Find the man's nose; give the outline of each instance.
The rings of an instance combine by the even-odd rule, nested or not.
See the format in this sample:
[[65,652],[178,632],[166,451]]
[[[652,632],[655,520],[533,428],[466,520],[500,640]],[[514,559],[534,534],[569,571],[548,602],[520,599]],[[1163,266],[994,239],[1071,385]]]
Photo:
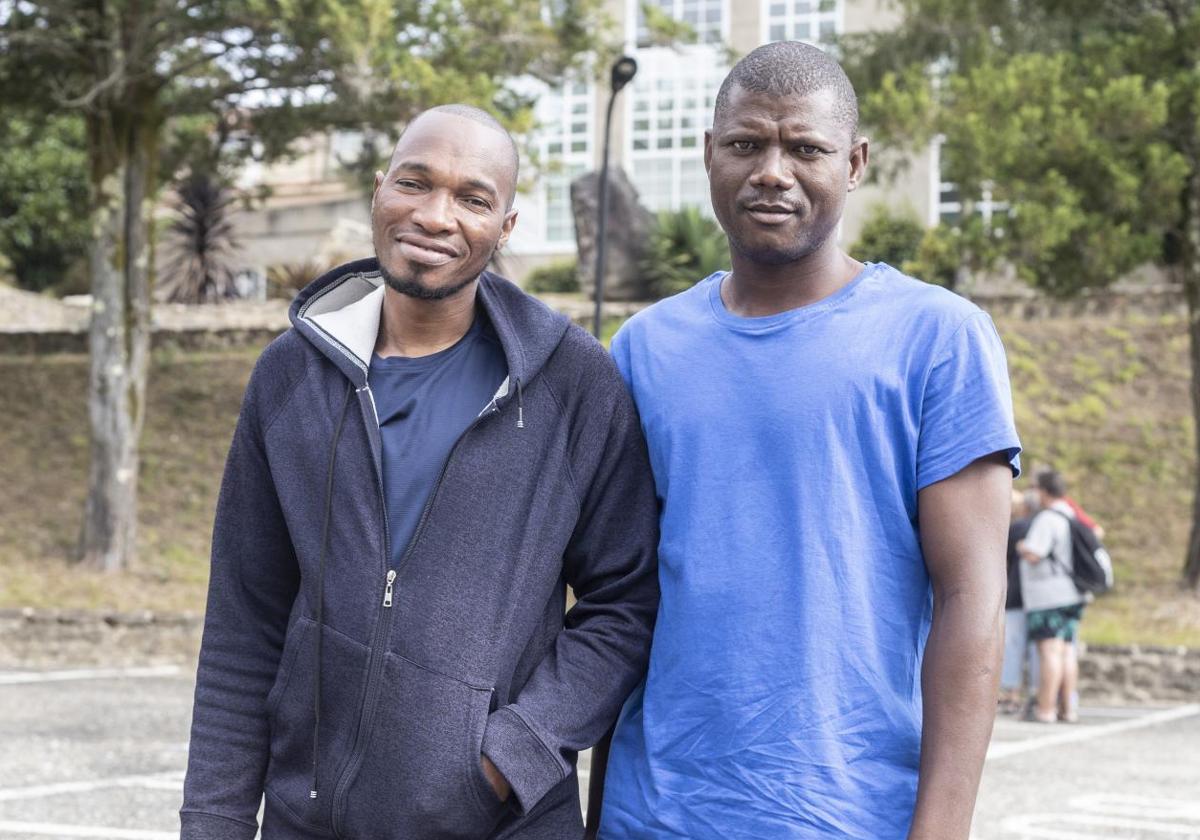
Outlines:
[[781,149],[776,146],[769,146],[759,159],[756,167],[750,178],[750,182],[753,186],[784,191],[792,188],[795,184],[795,179],[787,165],[787,160]]
[[435,190],[427,194],[424,199],[414,209],[410,217],[413,223],[429,234],[438,234],[445,233],[451,230],[454,224],[452,198],[441,190]]

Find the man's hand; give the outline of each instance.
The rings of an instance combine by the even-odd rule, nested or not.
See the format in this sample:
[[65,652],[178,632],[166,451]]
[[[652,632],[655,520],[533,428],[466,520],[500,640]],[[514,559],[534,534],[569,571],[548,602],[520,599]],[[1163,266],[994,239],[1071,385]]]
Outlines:
[[1016,546],[1018,553],[1023,559],[1031,564],[1038,564],[1043,558],[1028,548],[1025,540],[1020,540]]
[[485,755],[481,755],[481,762],[483,771],[497,798],[502,802],[506,802],[511,794],[511,786],[503,775],[489,758]]

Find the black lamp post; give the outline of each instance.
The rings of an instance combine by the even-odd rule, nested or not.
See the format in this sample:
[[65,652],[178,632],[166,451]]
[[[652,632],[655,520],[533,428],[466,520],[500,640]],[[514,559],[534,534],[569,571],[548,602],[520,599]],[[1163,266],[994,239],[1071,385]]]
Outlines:
[[637,71],[637,63],[632,57],[622,56],[615,61],[611,69],[611,90],[606,112],[598,195],[599,200],[596,247],[596,260],[594,280],[594,291],[595,301],[593,334],[598,340],[601,336],[603,291],[605,267],[608,178],[608,169],[611,123],[616,94],[633,79]]

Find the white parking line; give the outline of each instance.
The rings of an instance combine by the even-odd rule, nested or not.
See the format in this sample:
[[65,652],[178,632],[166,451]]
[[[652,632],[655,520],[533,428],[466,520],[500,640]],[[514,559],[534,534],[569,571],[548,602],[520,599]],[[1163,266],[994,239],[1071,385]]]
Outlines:
[[[1007,817],[1001,824],[1003,831],[1022,838],[1037,838],[1041,840],[1097,840],[1101,837],[1112,837],[1111,830],[1119,830],[1124,837],[1138,831],[1138,835],[1200,838],[1200,826],[1158,821],[1150,819],[1135,819],[1098,814],[1041,813]],[[1071,828],[1082,829],[1075,832]]]
[[108,788],[139,788],[181,790],[184,775],[183,771],[168,771],[162,773],[90,780],[82,780],[0,789],[0,802],[16,801],[75,793],[86,793]]
[[[988,749],[987,760],[991,761],[1050,747],[1097,739],[1123,732],[1152,726],[1193,716],[1200,715],[1200,704],[1190,704],[1149,714],[1136,718],[1097,726],[1075,725],[1066,732],[1057,731],[1048,735],[1018,741],[994,742]],[[1060,729],[1058,725],[1051,729]]]
[[138,678],[176,676],[182,673],[182,668],[174,665],[99,669],[76,669],[53,671],[21,671],[0,673],[0,685],[12,685],[81,680],[124,678]]
[[177,840],[179,832],[172,832],[73,825],[67,824],[29,822],[0,820],[0,832],[39,835],[62,838],[104,838],[104,840]]

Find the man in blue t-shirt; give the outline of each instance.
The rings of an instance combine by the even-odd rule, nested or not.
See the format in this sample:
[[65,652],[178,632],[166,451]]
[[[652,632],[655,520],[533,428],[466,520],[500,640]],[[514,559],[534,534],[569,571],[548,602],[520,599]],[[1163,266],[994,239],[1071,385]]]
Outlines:
[[614,338],[612,351],[638,405],[661,506],[660,603],[648,677],[625,704],[611,741],[599,828],[600,840],[783,840],[787,838],[967,838],[995,708],[1001,651],[1010,491],[1019,463],[1003,348],[990,318],[967,300],[878,264],[860,264],[836,246],[847,193],[862,183],[869,143],[858,135],[856,94],[838,64],[815,47],[793,42],[761,46],[739,62],[721,87],[704,150],[713,207],[731,245],[732,272],[721,272],[633,317]]

